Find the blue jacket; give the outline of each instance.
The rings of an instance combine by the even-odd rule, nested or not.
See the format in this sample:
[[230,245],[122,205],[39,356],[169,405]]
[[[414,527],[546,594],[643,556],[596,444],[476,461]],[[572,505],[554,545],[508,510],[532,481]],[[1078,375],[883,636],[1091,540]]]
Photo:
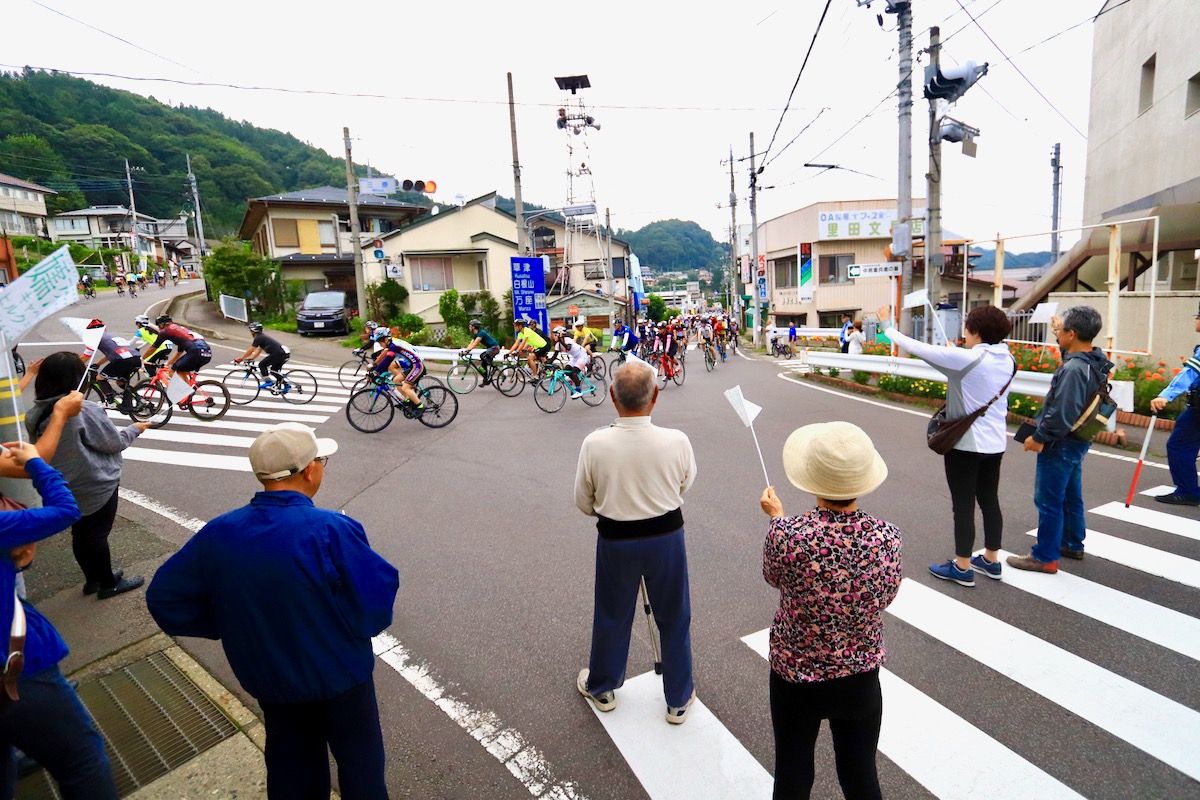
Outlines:
[[1187,392],[1200,380],[1200,346],[1196,346],[1192,358],[1185,362],[1185,366],[1161,392],[1158,396],[1170,401]]
[[370,638],[390,626],[399,580],[398,571],[370,548],[363,526],[348,516],[315,507],[310,498],[296,491],[258,492],[248,505],[211,520],[159,569],[146,593],[148,609],[164,633],[221,640],[231,667],[246,691],[263,702],[296,703],[331,699],[368,679],[375,663]]
[[[14,547],[44,539],[69,527],[80,518],[80,512],[63,476],[38,457],[27,461],[24,468],[42,500],[43,507],[0,513],[0,650],[7,660],[11,624],[15,601],[14,586],[16,569],[7,552]],[[30,603],[24,603],[27,624],[24,675],[31,675],[55,665],[68,654],[67,646],[53,626]]]

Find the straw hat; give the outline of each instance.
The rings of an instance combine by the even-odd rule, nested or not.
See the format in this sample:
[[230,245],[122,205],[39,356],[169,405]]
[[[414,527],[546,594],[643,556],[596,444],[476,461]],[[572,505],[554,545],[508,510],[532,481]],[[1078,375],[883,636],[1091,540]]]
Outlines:
[[794,486],[817,497],[832,500],[848,500],[864,496],[878,487],[888,475],[887,466],[875,449],[871,440],[863,430],[848,422],[836,421],[808,425],[794,431],[785,442],[782,455],[785,472]]

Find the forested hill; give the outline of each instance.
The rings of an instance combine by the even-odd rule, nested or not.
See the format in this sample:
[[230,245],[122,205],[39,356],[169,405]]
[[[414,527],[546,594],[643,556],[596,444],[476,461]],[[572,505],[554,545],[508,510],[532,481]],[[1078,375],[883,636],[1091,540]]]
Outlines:
[[710,233],[695,222],[672,219],[653,222],[635,231],[617,230],[615,235],[629,244],[642,263],[657,271],[684,271],[721,268],[728,258],[728,244],[715,242]]
[[[38,183],[61,192],[48,203],[52,212],[99,204],[128,204],[123,162],[142,168],[133,174],[138,211],[169,219],[192,206],[184,156],[190,154],[203,205],[206,236],[215,237],[235,233],[244,213],[246,198],[325,185],[345,185],[345,163],[289,134],[234,121],[211,109],[167,106],[155,100],[62,74],[29,70],[0,74],[0,172]],[[404,195],[399,198],[427,206],[431,202],[423,196]]]

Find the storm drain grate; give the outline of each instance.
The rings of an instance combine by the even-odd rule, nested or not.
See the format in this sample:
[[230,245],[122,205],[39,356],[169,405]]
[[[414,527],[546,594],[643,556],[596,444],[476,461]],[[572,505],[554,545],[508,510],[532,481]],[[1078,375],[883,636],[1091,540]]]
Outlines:
[[[156,653],[101,678],[80,685],[79,695],[106,741],[106,748],[119,794],[124,796],[144,786],[238,732],[235,724],[209,699],[163,653]],[[47,775],[40,771],[21,782],[17,797],[23,799],[58,797]]]

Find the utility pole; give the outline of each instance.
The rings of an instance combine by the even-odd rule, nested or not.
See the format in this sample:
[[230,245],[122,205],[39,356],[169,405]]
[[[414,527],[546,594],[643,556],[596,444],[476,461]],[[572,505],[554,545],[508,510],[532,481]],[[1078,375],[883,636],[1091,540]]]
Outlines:
[[196,178],[192,171],[190,163],[190,154],[186,155],[188,174],[193,200],[195,217],[195,226],[198,242],[198,256],[202,259],[204,254],[205,246],[205,242],[200,201],[197,182]]
[[[912,13],[910,2],[895,2],[899,34],[898,124],[899,130],[898,189],[897,198],[897,223],[911,226],[912,206],[911,200],[912,184]],[[908,253],[902,257],[901,296],[911,293],[913,279],[912,270],[913,260],[911,245]],[[911,308],[897,309],[899,329],[906,334],[912,333]],[[911,234],[907,238],[911,243]]]
[[513,160],[515,210],[517,233],[518,253],[523,256],[529,253],[524,220],[521,180],[521,172],[519,162],[512,73],[508,72],[507,77],[508,95],[510,118],[510,129]]
[[[735,284],[734,277],[735,273],[740,276],[739,265],[737,219],[736,209],[737,205],[737,197],[735,184],[733,152],[731,144],[729,161],[730,169],[730,190],[729,201],[731,213],[730,243],[731,265],[726,276],[727,300],[727,311],[732,314],[736,313],[738,305],[734,303],[732,288]],[[740,325],[743,320],[738,320]]]
[[351,246],[359,315],[362,320],[367,320],[365,276],[362,255],[362,248],[360,239],[361,233],[357,205],[357,194],[352,169],[351,140],[348,127],[343,127],[344,138],[346,173],[351,232]]
[[137,231],[136,207],[131,175],[131,168],[127,159],[125,159],[125,167],[130,205],[131,229],[131,239],[133,254],[139,264],[137,272],[141,270],[140,238]]
[[606,207],[605,224],[607,235],[607,290],[609,298],[609,324],[610,330],[615,328],[616,311],[615,308],[615,284],[612,266],[612,244],[611,217],[609,208]]
[[1052,173],[1052,227],[1053,231],[1051,235],[1051,266],[1058,261],[1060,254],[1060,242],[1058,230],[1060,226],[1060,204],[1061,172],[1062,168],[1060,154],[1061,143],[1056,143],[1053,148],[1051,161]]
[[755,347],[759,346],[762,336],[761,328],[762,324],[761,301],[759,296],[758,283],[758,267],[759,257],[757,233],[757,207],[756,203],[757,181],[757,175],[754,133],[750,132],[750,191],[751,235],[752,263],[751,274],[754,279],[754,287],[752,293],[752,319],[753,331],[752,342]]
[[[938,115],[938,97],[929,97],[929,161],[927,177],[927,202],[928,224],[925,237],[924,253],[925,269],[925,287],[929,303],[925,312],[927,318],[924,337],[927,342],[933,342],[935,322],[932,318],[934,313],[931,309],[937,305],[940,297],[940,271],[943,265],[940,198],[941,148],[940,121]],[[930,64],[935,71],[940,73],[940,28],[935,26],[930,28]]]

